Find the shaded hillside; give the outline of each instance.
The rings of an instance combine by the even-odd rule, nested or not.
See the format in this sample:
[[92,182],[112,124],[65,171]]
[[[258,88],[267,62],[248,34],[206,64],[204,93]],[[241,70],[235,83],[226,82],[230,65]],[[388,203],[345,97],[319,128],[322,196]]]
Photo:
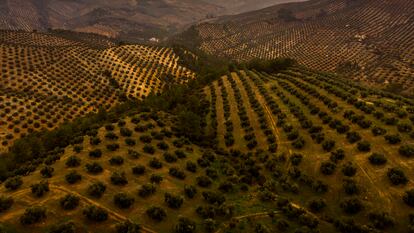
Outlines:
[[290,57],[297,59],[300,63],[318,70],[334,71],[346,74],[356,80],[360,80],[375,85],[385,86],[391,83],[400,85],[405,89],[407,94],[413,94],[414,82],[413,78],[414,30],[414,3],[409,0],[398,0],[394,1],[376,0],[359,1],[349,0],[314,0],[308,2],[279,5],[261,10],[233,16],[223,17],[214,22],[200,24],[195,27],[198,34],[201,49],[211,54],[229,57],[238,60],[247,60],[257,57],[263,58]]
[[185,67],[178,64],[179,58],[170,48],[135,45],[126,45],[118,46],[110,39],[96,35],[66,32],[38,33],[7,31],[0,31],[0,68],[1,72],[0,87],[0,151],[4,151],[18,138],[32,132],[44,129],[50,130],[67,121],[71,121],[90,112],[96,112],[100,109],[108,109],[128,99],[139,99],[144,98],[150,94],[160,92],[166,84],[183,83],[195,77],[194,73]]
[[119,0],[115,1],[103,0],[95,0],[91,1],[77,0],[72,1],[64,0],[0,0],[0,29],[45,30],[49,28],[72,30],[91,33],[96,33],[135,42],[148,40],[153,37],[161,39],[176,32],[193,23],[225,14],[232,14],[265,7],[278,3],[294,0],[262,0],[258,1],[242,0],[225,1],[221,0],[210,1],[204,0],[183,0],[177,1],[157,0],[153,1],[129,0]]

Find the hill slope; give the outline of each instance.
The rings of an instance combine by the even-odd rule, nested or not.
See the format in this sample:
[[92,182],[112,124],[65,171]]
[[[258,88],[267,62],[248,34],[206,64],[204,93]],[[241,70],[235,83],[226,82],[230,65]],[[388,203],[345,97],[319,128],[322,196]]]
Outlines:
[[172,232],[176,233],[215,232],[249,233],[254,232],[391,232],[406,232],[414,226],[412,212],[414,196],[412,169],[414,153],[414,103],[408,99],[361,86],[333,75],[322,74],[299,67],[291,67],[274,75],[251,70],[235,70],[199,90],[193,90],[201,100],[195,106],[210,104],[203,135],[212,135],[218,143],[202,147],[193,144],[180,133],[183,122],[181,114],[177,116],[158,111],[146,112],[130,109],[126,118],[109,118],[104,127],[93,126],[83,135],[78,135],[69,147],[56,149],[14,170],[12,174],[20,175],[5,181],[0,188],[0,226],[20,232],[45,232],[54,224],[81,232],[100,231],[121,233],[125,231],[115,226],[128,220],[141,224],[141,231],[132,231],[133,223],[126,223],[132,232]]
[[258,57],[263,58],[288,57],[297,59],[300,63],[317,70],[336,71],[350,75],[354,79],[364,81],[371,84],[383,86],[393,82],[406,88],[406,93],[413,94],[414,81],[413,76],[414,20],[413,16],[414,4],[411,0],[398,0],[394,1],[376,0],[359,1],[347,0],[313,0],[308,2],[279,5],[261,10],[233,16],[223,17],[215,22],[199,24],[195,28],[200,48],[208,53],[225,56],[239,60],[247,60]]
[[70,30],[100,34],[120,38],[124,40],[135,41],[142,41],[153,37],[162,38],[176,32],[195,22],[220,15],[238,13],[254,9],[258,9],[278,3],[290,0],[274,1],[267,0],[255,1],[247,0],[242,1],[238,0],[229,2],[221,0],[210,1],[194,0],[157,0],[153,1],[123,0],[112,1],[106,0],[95,0],[91,1],[77,0],[73,1],[63,0],[0,0],[0,29],[45,30],[49,28]]
[[16,139],[28,133],[45,129],[52,129],[66,121],[70,121],[91,112],[97,112],[100,108],[108,109],[127,99],[141,99],[150,94],[160,92],[166,83],[182,83],[194,78],[195,73],[178,64],[178,56],[169,48],[154,47],[138,45],[131,45],[115,46],[114,42],[107,38],[88,34],[75,34],[67,32],[58,32],[50,34],[8,31],[0,31],[0,66],[1,71],[0,90],[0,139],[2,143],[0,151],[4,151]]

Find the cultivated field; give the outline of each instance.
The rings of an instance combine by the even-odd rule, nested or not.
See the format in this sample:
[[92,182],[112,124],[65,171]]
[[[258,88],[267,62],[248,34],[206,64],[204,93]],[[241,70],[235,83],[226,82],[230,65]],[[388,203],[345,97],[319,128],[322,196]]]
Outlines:
[[52,129],[66,121],[70,121],[91,112],[97,112],[100,108],[108,109],[128,99],[143,99],[151,93],[159,93],[166,84],[179,83],[184,83],[196,76],[193,72],[178,64],[179,59],[170,48],[136,45],[126,45],[118,46],[108,38],[87,34],[63,32],[40,33],[17,31],[0,31],[0,142],[0,152],[7,150],[14,140],[28,133],[45,129]]
[[263,163],[261,171],[271,171],[274,175],[271,180],[265,181],[272,185],[269,189],[278,194],[288,196],[318,215],[320,222],[333,222],[339,232],[355,232],[348,229],[354,224],[340,219],[345,218],[354,219],[358,230],[363,224],[388,232],[407,232],[410,220],[408,215],[412,209],[407,201],[408,191],[414,189],[412,169],[414,165],[414,104],[412,100],[366,88],[332,75],[327,75],[296,67],[273,75],[247,70],[230,73],[204,89],[211,103],[209,132],[216,136],[219,148],[237,153],[251,153],[255,151],[268,151],[268,156],[259,157]]
[[279,5],[261,10],[234,16],[228,16],[214,22],[204,23],[194,26],[199,38],[200,48],[208,53],[232,58],[241,61],[257,58],[271,59],[281,57],[287,57],[294,58],[300,63],[316,70],[334,71],[346,74],[352,79],[362,81],[377,86],[385,86],[391,83],[401,85],[405,90],[406,94],[413,94],[414,80],[414,71],[412,65],[414,61],[414,20],[413,16],[414,6],[413,2],[409,0],[388,1],[384,0],[371,0],[363,1],[341,0],[330,1],[324,0],[313,0],[308,2]]
[[[176,137],[170,127],[176,124],[175,118],[161,112],[155,113],[139,113],[100,128],[76,139],[72,145],[63,150],[52,153],[39,165],[37,170],[25,176],[16,176],[5,181],[0,189],[0,226],[20,232],[44,232],[53,229],[75,228],[77,232],[125,232],[118,229],[120,223],[125,223],[128,219],[131,232],[251,232],[261,228],[275,232],[278,228],[295,229],[303,225],[315,229],[319,217],[301,207],[298,203],[286,201],[282,196],[259,187],[265,183],[272,184],[272,172],[258,169],[265,165],[263,158],[270,156],[263,152],[247,154],[218,154],[207,148],[201,148],[190,143],[187,139]],[[319,229],[332,230],[332,226],[324,222],[319,222]],[[133,224],[139,223],[141,231],[132,231]],[[289,214],[300,216],[305,222],[290,218]],[[186,227],[194,228],[194,231],[185,231]]]

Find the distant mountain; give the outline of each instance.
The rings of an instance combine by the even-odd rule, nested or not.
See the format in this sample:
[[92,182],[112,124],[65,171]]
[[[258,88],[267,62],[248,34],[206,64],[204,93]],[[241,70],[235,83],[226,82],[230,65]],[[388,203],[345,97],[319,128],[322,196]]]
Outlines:
[[[395,84],[405,89],[410,94],[414,94],[413,68],[414,58],[414,1],[410,0],[312,0],[307,2],[282,4],[259,10],[236,15],[220,17],[216,20],[202,23],[188,30],[183,41],[199,42],[198,47],[208,53],[228,57],[238,60],[248,60],[254,58],[292,57],[302,64],[317,70],[334,71],[374,85],[385,86]],[[193,38],[187,36],[192,34]]]
[[107,0],[0,0],[0,29],[45,30],[49,28],[54,28],[96,33],[128,40],[144,40],[153,37],[163,37],[198,21],[215,17],[219,15],[237,13],[291,0],[261,0],[257,1],[247,0],[232,0],[228,1],[220,0],[120,0],[113,1]]

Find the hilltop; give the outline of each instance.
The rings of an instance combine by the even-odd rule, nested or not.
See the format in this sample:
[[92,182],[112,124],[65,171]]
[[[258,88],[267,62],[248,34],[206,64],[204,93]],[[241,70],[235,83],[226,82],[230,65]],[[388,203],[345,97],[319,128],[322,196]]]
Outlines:
[[414,21],[412,13],[414,9],[414,4],[408,0],[387,1],[381,0],[356,1],[352,0],[313,0],[307,2],[276,5],[265,9],[232,16],[224,16],[214,21],[198,24],[182,35],[184,43],[191,41],[197,41],[196,46],[207,53],[242,61],[258,58],[270,59],[280,57],[289,57],[310,68],[344,74],[350,78],[383,88],[387,86],[399,93],[404,90],[404,94],[413,95],[413,61]]

